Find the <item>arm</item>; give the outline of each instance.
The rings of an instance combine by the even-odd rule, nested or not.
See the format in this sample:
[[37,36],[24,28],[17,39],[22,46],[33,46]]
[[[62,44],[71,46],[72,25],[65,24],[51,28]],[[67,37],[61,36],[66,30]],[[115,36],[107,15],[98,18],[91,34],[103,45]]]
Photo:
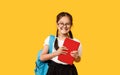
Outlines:
[[63,50],[66,50],[66,47],[60,47],[57,51],[53,52],[50,54],[48,54],[48,52],[49,46],[47,45],[45,45],[43,49],[43,51],[40,57],[40,60],[43,61],[49,60],[56,56],[60,55],[61,54],[66,54],[67,52]]
[[73,56],[75,60],[73,61],[77,62],[80,62],[81,61],[81,57],[79,55],[78,51],[72,51],[71,54],[72,58]]
[[81,60],[82,47],[82,45],[80,45],[78,49],[78,52],[76,52],[75,62],[80,62]]
[[75,62],[80,62],[81,61],[81,57],[79,55],[76,59],[75,57]]
[[48,52],[49,46],[47,45],[45,45],[41,54],[40,59],[42,61],[50,60],[51,59],[56,56],[57,56],[56,52],[54,52],[50,54],[48,54]]

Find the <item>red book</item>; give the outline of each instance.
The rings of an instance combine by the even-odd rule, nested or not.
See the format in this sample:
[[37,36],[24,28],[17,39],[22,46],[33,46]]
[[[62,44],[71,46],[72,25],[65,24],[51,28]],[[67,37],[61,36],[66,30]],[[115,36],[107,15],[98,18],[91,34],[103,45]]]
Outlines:
[[66,55],[62,54],[58,56],[58,60],[62,61],[63,62],[67,63],[71,65],[73,64],[74,58],[70,55],[71,51],[76,50],[78,50],[80,43],[69,38],[66,38],[63,45],[64,46],[69,50],[65,50],[68,52]]

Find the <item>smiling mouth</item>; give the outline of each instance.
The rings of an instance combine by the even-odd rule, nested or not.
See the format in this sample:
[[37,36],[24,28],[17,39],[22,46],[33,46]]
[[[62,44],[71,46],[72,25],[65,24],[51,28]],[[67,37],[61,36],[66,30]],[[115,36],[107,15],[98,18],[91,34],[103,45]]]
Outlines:
[[59,28],[62,30],[69,30],[66,28]]
[[69,29],[60,29],[66,31]]

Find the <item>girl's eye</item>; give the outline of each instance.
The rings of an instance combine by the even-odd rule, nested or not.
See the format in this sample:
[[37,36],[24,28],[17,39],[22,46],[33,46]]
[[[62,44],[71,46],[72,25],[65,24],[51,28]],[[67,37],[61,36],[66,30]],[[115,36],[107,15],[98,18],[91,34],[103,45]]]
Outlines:
[[66,24],[62,23],[58,23],[58,25],[63,26],[67,26],[68,27],[72,24],[68,23],[64,23]]

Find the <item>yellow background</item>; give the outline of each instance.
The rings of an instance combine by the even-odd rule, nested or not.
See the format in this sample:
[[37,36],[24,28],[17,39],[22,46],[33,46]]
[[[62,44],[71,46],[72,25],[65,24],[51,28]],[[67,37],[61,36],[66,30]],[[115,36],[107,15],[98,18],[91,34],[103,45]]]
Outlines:
[[82,45],[82,61],[79,63],[74,63],[77,67],[79,74],[80,75],[120,75],[120,60],[119,62],[120,56],[120,26],[119,28],[120,22],[120,4],[119,0],[32,0],[1,0],[0,3],[0,75],[34,75],[35,62],[38,50],[42,48],[44,40],[49,34],[55,34],[56,32],[56,16],[59,12],[64,11],[66,11],[72,14],[73,18],[73,23],[72,31],[74,35],[74,37],[78,38],[81,41]]

